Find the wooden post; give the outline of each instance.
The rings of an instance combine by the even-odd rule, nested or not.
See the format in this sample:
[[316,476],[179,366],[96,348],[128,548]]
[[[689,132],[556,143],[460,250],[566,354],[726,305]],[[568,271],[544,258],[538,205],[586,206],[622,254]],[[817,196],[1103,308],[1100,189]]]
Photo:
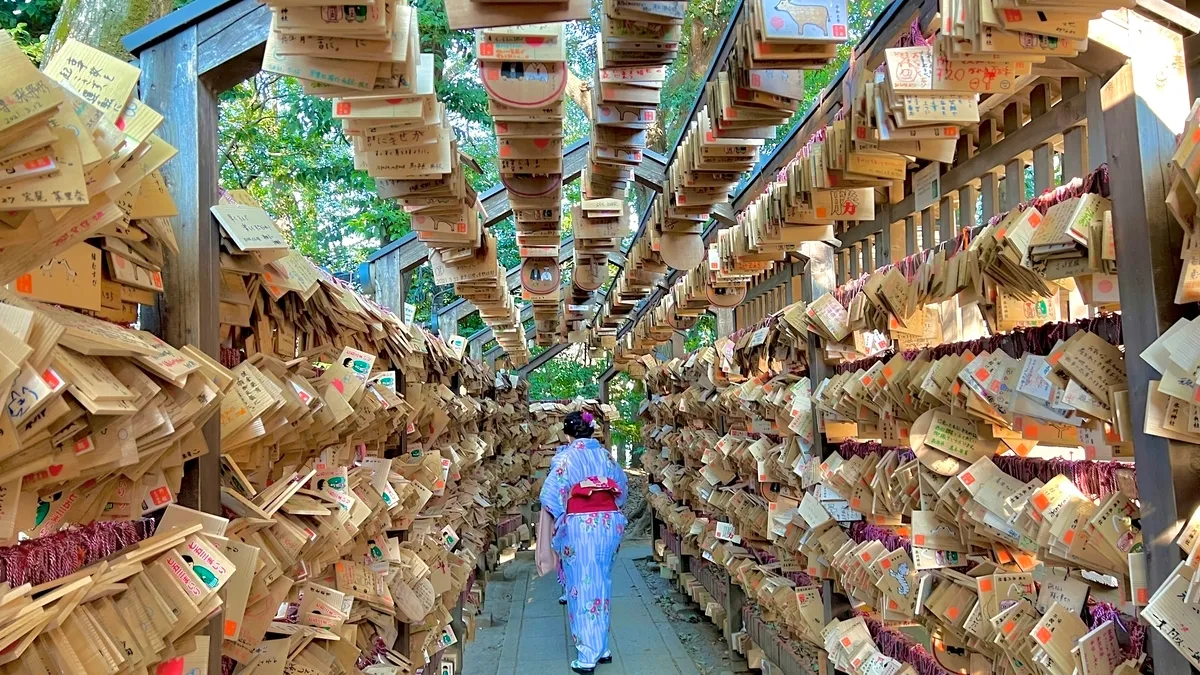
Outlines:
[[[998,180],[995,173],[990,172],[980,177],[980,193],[982,200],[982,221],[985,223],[999,213],[999,199]],[[982,121],[979,127],[979,148],[980,152],[994,144],[996,140],[996,131],[994,127],[994,122],[990,119]]]
[[[1034,148],[1033,153],[1034,195],[1038,195],[1054,186],[1053,145],[1049,143],[1044,143]],[[1030,101],[1031,119],[1036,119],[1046,114],[1050,110],[1049,91],[1048,87],[1045,83],[1035,86],[1032,92]]]
[[[1025,160],[1019,157],[1015,157],[1005,165],[1003,205],[1004,210],[1009,210],[1026,199],[1024,176],[1025,172]],[[1021,128],[1021,117],[1019,104],[1013,101],[1004,108],[1004,132],[1006,136],[1013,134]]]
[[904,226],[905,228],[905,246],[906,256],[914,255],[918,250],[917,237],[917,224],[914,216],[910,215],[905,218]]
[[977,190],[973,185],[968,185],[958,190],[958,228],[972,228],[978,225],[976,218]]
[[[1088,167],[1088,130],[1086,126],[1078,125],[1066,130],[1063,134],[1062,175],[1064,184],[1076,177],[1082,177]],[[1067,99],[1072,98],[1082,91],[1080,78],[1063,78],[1061,82],[1062,98]]]
[[861,242],[857,242],[852,247],[850,254],[850,279],[857,279],[860,275],[860,267],[861,255],[860,251],[861,247]]
[[[197,26],[187,26],[169,39],[140,52],[140,96],[145,103],[165,116],[157,135],[178,149],[178,155],[164,165],[161,172],[180,215],[171,219],[181,251],[178,256],[167,256],[163,270],[164,288],[157,305],[157,323],[166,342],[177,347],[190,343],[219,361],[220,233],[209,208],[217,203],[218,174],[217,151],[217,95],[199,74],[197,49],[199,37]],[[186,463],[179,498],[181,505],[220,515],[220,416],[215,416],[202,427],[208,454]],[[221,661],[221,613],[211,619],[207,632],[210,637],[210,672],[216,672]]]
[[[832,248],[820,242],[805,243],[804,253],[808,256],[808,262],[804,270],[803,287],[804,300],[809,303],[834,289]],[[808,341],[809,379],[814,387],[828,376],[828,370],[825,364],[820,339],[813,334]],[[814,434],[814,444],[811,451],[815,456],[826,457],[823,440],[821,434]]]
[[[957,212],[957,229],[971,228],[976,225],[976,214],[977,192],[973,184],[960,188],[957,192],[958,207]],[[958,166],[970,159],[974,154],[974,146],[969,136],[964,135],[959,138],[954,165]]]
[[[1181,230],[1172,222],[1165,203],[1169,177],[1167,166],[1190,106],[1182,57],[1181,36],[1135,13],[1128,12],[1128,45],[1133,57],[1100,90],[1111,183],[1111,188],[1126,354],[1138,355],[1179,318],[1179,307],[1173,303],[1180,267]],[[1132,356],[1126,360],[1133,438],[1139,492],[1144,495],[1141,521],[1148,557],[1148,587],[1159,589],[1181,558],[1181,552],[1171,541],[1200,500],[1200,447],[1144,433],[1148,381],[1162,377],[1141,359]],[[1156,670],[1165,673],[1192,673],[1189,662],[1157,631],[1149,630],[1150,644]]]
[[716,333],[718,338],[726,337],[736,330],[736,323],[733,309],[713,309],[716,320]]
[[1087,131],[1087,160],[1083,165],[1088,173],[1108,160],[1107,145],[1107,137],[1105,127],[1105,116],[1101,101],[1100,93],[1104,82],[1098,77],[1089,77],[1085,84]]
[[938,219],[938,230],[939,242],[943,242],[952,238],[955,228],[953,211],[954,211],[952,199],[950,196],[944,196],[940,201]]
[[921,214],[921,225],[920,238],[918,242],[918,249],[930,249],[935,243],[934,218],[932,206],[923,210]]
[[[879,233],[876,237],[876,242],[875,259],[876,267],[881,267],[891,262],[891,223],[883,222]],[[888,214],[881,214],[881,220],[886,218]]]

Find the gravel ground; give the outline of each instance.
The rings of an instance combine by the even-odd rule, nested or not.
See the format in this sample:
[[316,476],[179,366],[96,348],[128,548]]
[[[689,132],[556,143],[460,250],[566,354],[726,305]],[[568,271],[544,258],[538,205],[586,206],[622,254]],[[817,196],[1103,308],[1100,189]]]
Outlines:
[[660,577],[657,563],[650,558],[636,560],[636,565],[652,594],[656,595],[656,603],[668,618],[678,637],[699,671],[704,675],[730,675],[750,672],[744,659],[728,648],[721,629],[713,624],[698,606],[692,603],[689,597],[675,590],[674,582]]

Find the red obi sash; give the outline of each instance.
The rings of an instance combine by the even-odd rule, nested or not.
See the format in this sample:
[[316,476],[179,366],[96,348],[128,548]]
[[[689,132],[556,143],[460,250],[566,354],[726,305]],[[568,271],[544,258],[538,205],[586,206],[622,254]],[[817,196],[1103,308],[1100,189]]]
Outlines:
[[589,478],[575,485],[572,489],[567,504],[567,514],[575,514],[617,511],[616,497],[620,494],[619,486],[611,479],[600,480],[595,478]]

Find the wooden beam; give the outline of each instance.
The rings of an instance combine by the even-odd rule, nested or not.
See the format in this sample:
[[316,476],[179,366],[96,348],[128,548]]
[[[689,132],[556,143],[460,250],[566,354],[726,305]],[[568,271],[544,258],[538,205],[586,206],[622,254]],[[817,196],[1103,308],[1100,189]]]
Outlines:
[[[993,214],[988,212],[989,196],[987,173],[1016,155],[1026,152],[1053,135],[1082,121],[1086,114],[1086,91],[1070,99],[1064,99],[1050,109],[1049,113],[1024,125],[995,143],[985,147],[982,143],[978,152],[960,165],[952,168],[941,176],[941,189],[943,193],[956,190],[977,179],[981,180],[981,192],[984,198],[984,222]],[[859,241],[868,234],[871,224],[865,223],[850,229],[840,236],[843,246]],[[891,218],[897,219],[913,214],[914,196],[910,194],[892,207]],[[982,131],[990,120],[986,120],[981,125]],[[929,246],[931,242],[925,241],[925,247]]]
[[[200,26],[202,34],[198,48],[198,69],[201,74],[207,74],[225,66],[228,62],[237,60],[240,56],[251,51],[264,49],[270,28],[271,18],[270,8],[253,0],[242,0],[207,18]],[[261,69],[261,55],[256,64],[260,67],[246,74],[247,78]]]
[[635,167],[634,174],[636,182],[658,193],[662,192],[667,177],[668,167],[666,157],[652,150],[643,150],[643,161]]
[[[217,14],[231,6],[239,4],[245,0],[196,0],[133,32],[121,39],[122,46],[136,57],[142,52],[169,39],[185,29],[195,27],[209,17]],[[198,32],[193,40],[198,43],[204,36]]]
[[[1182,43],[1180,36],[1134,13],[1129,14],[1129,44],[1144,46],[1100,90],[1110,172],[1116,178],[1110,182],[1123,317],[1123,336],[1127,355],[1140,354],[1180,317],[1180,307],[1173,302],[1180,265],[1181,230],[1174,224],[1166,206],[1169,161],[1190,106],[1181,53]],[[1124,440],[1132,442],[1137,466],[1136,482],[1143,499],[1141,521],[1147,552],[1149,589],[1160,588],[1181,559],[1181,551],[1171,542],[1200,499],[1200,474],[1194,468],[1200,447],[1144,433],[1149,381],[1162,378],[1141,358],[1126,359],[1133,438]],[[1159,631],[1149,630],[1149,637],[1156,670],[1166,673],[1192,673],[1188,662]]]
[[[732,11],[728,22],[717,45],[713,58],[710,62],[703,82],[706,83],[714,79],[721,70],[735,43],[734,35],[736,26],[743,13],[747,0],[737,0],[737,4]],[[695,118],[705,98],[704,93],[704,85],[699,90],[688,114],[682,121],[682,127],[685,131]],[[623,253],[627,254],[643,235],[648,221],[643,217],[636,232],[630,240],[629,246],[623,249]],[[676,143],[671,152],[663,161],[663,165],[668,168],[673,162],[679,150],[679,143]],[[646,207],[648,213],[658,195],[656,193],[652,195]]]

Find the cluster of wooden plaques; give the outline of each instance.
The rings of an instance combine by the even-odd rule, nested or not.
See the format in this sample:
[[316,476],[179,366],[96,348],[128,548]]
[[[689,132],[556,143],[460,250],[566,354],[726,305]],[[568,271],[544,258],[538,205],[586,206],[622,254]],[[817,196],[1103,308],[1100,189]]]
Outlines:
[[[138,69],[70,40],[50,62],[44,76],[3,36],[5,101],[14,114],[5,118],[2,152],[8,153],[2,267],[8,289],[0,291],[0,381],[9,402],[0,417],[0,538],[8,562],[37,548],[63,551],[5,571],[5,579],[36,578],[45,582],[0,584],[0,664],[6,672],[139,673],[175,669],[209,673],[209,640],[222,639],[222,653],[255,675],[356,671],[407,674],[457,640],[449,616],[491,541],[494,522],[529,499],[529,429],[525,387],[463,358],[461,342],[446,345],[365,298],[290,249],[271,218],[245,190],[224,192],[213,213],[220,226],[220,361],[189,345],[175,348],[150,333],[127,327],[164,286],[160,271],[177,247],[168,217],[177,213],[158,170],[175,151],[151,133],[163,118],[135,98]],[[409,143],[430,129],[409,122],[437,112],[430,67],[411,99],[399,95],[414,11],[382,4],[387,35],[408,36],[371,62],[374,99],[311,82],[315,93],[334,96],[364,163],[381,143]],[[441,217],[475,199],[456,168],[442,175],[380,182],[382,188],[404,192],[415,219]],[[184,508],[185,464],[220,450],[220,516]],[[315,42],[386,51],[361,33],[351,40],[309,31],[302,12],[276,6],[274,39],[300,51]],[[136,523],[111,543],[70,528],[91,523],[101,526]],[[119,553],[85,567],[75,548]],[[316,70],[337,65],[286,53],[282,59]],[[198,635],[220,611],[224,619],[220,634]],[[366,132],[384,118],[401,121],[381,135]],[[394,110],[352,117],[382,100]]]
[[[720,564],[785,634],[819,649],[848,673],[908,672],[918,664],[899,660],[893,643],[885,655],[864,621],[907,622],[925,627],[924,651],[949,672],[1137,673],[1141,645],[1122,646],[1139,610],[1187,626],[1184,601],[1161,592],[1149,603],[1132,466],[1114,462],[1068,462],[1068,468],[1050,468],[1039,456],[1050,445],[1101,460],[1128,453],[1118,419],[1129,412],[1107,408],[1124,386],[1124,363],[1109,326],[1098,321],[1099,334],[1079,329],[1044,354],[956,350],[934,359],[930,351],[876,360],[870,367],[846,371],[811,387],[790,335],[806,333],[801,303],[787,309],[778,321],[650,369],[645,379],[653,395],[644,410],[647,466],[664,491],[651,496],[652,506],[682,540],[683,552]],[[823,596],[832,591],[846,595],[862,616],[828,620],[821,610]],[[875,439],[879,444],[851,442],[822,459],[813,449],[818,433],[829,441]],[[1198,517],[1184,529],[1179,546],[1192,553]],[[1186,589],[1193,575],[1185,564],[1176,583]],[[1122,621],[1106,619],[1102,605]]]
[[[516,226],[517,245],[522,261],[521,276],[524,299],[532,302],[537,340],[543,347],[553,342],[562,318],[561,300],[560,229],[562,219],[563,125],[567,79],[565,24],[559,23],[477,29],[476,33],[476,53],[489,107],[495,123],[500,178],[507,191]],[[525,351],[523,343],[517,350],[518,355]]]
[[[736,27],[735,45],[723,68],[706,85],[695,115],[688,124],[669,169],[662,199],[655,200],[646,227],[647,236],[634,243],[626,268],[617,282],[618,295],[611,295],[605,321],[622,318],[669,269],[687,270],[682,283],[674,287],[663,302],[630,332],[617,351],[617,363],[623,366],[636,361],[711,306],[732,308],[744,298],[748,278],[771,263],[749,265],[758,268],[748,274],[744,264],[740,269],[723,232],[719,245],[707,246],[703,235],[714,208],[725,203],[746,172],[757,166],[761,147],[797,110],[803,97],[803,69],[822,68],[836,53],[837,45],[848,40],[845,2],[781,3],[759,0],[751,3]],[[779,255],[762,260],[781,259],[786,248],[779,248]]]
[[[624,201],[636,170],[643,160],[649,131],[659,122],[661,94],[668,66],[677,57],[687,3],[680,1],[658,2],[621,2],[611,0],[603,4],[590,114],[593,126],[587,166],[583,175],[583,198],[580,225],[575,225],[576,251],[580,251],[581,240],[596,265],[603,264],[607,275],[606,253],[620,251],[622,239],[637,228]],[[615,346],[619,321],[667,270],[658,253],[643,246],[630,249],[626,269],[634,265],[638,270],[632,274],[622,272],[607,295],[608,303],[605,308],[592,308],[591,294],[603,279],[588,288],[577,288],[576,300],[584,300],[592,311],[579,315],[571,326],[571,339],[607,348]],[[589,335],[583,322],[594,314],[598,314]]]
[[177,151],[153,133],[164,118],[136,98],[140,69],[71,39],[38,71],[8,34],[0,35],[0,59],[4,64],[0,87],[4,113],[0,120],[0,284],[29,299],[72,307],[108,321],[127,324],[137,320],[138,305],[153,305],[163,288],[161,272],[166,256],[179,250],[167,218],[177,214],[158,169]]
[[308,2],[270,1],[272,20],[262,70],[300,79],[306,93],[331,100],[334,117],[342,121],[343,132],[352,140],[356,167],[374,177],[380,197],[397,199],[411,216],[412,228],[430,248],[430,261],[436,284],[454,284],[459,295],[473,301],[501,343],[519,360],[528,358],[518,308],[503,282],[506,272],[497,260],[495,239],[484,230],[486,215],[464,172],[474,161],[460,153],[443,104],[436,98],[434,54],[421,54],[417,10],[406,3],[387,1],[366,6],[318,7]]
[[555,453],[560,448],[571,440],[563,430],[563,421],[568,413],[580,411],[590,412],[596,421],[597,435],[604,443],[607,436],[607,422],[620,419],[620,415],[614,406],[594,400],[575,399],[571,401],[542,401],[529,403],[529,410],[533,431],[531,442],[530,475],[538,475],[535,485],[535,495],[539,490]]
[[[954,162],[957,141],[964,127],[979,122],[979,96],[1008,96],[1033,81],[1033,67],[1051,57],[1071,57],[1086,49],[1087,21],[1122,2],[1053,3],[988,0],[984,2],[942,2],[942,16],[952,17],[932,39],[913,34],[909,46],[886,49],[883,68],[867,74],[851,60],[845,86],[847,104],[831,124],[817,130],[775,183],[740,215],[737,226],[721,233],[715,261],[726,280],[767,271],[807,241],[834,241],[837,224],[874,220],[876,198],[886,201],[888,190],[904,179],[911,159],[930,161],[926,169],[936,175],[942,162]],[[715,138],[773,138],[774,126],[794,112],[804,89],[798,68],[819,66],[830,57],[830,46],[847,36],[845,3],[752,3],[745,21],[737,25],[737,43],[722,72],[708,83],[704,98]],[[1087,275],[1087,293],[1115,291],[1110,258],[1086,259],[1105,248],[1102,241],[1083,234],[1046,243],[1027,263],[1049,265],[1051,279]],[[637,351],[652,349],[668,331],[643,329]],[[681,194],[676,186],[673,204],[704,204],[697,195]],[[1195,212],[1188,199],[1183,206],[1184,215]]]

